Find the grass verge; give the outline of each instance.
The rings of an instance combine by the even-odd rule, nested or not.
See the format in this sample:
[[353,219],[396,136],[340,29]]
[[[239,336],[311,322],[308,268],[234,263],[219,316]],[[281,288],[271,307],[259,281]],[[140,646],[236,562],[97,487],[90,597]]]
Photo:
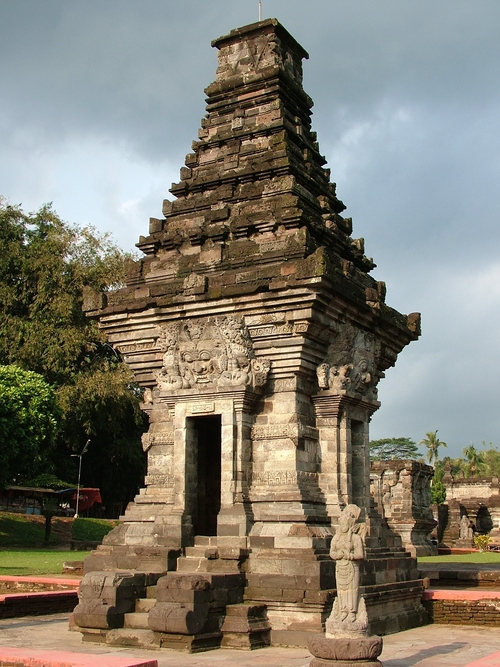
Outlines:
[[[0,512],[0,548],[20,547],[27,548],[39,548],[43,546],[45,534],[45,517],[37,515],[28,515],[13,513]],[[83,541],[100,542],[106,534],[120,522],[115,520],[83,518],[73,519],[61,517],[53,517],[51,535],[48,546],[69,545],[70,539],[74,539]]]
[[461,563],[474,563],[479,564],[500,563],[500,553],[496,552],[474,552],[476,553],[462,554],[455,554],[435,556],[419,557],[418,559],[418,563],[429,563],[433,562],[438,563],[450,563],[454,562]]
[[63,562],[69,560],[78,560],[78,555],[73,551],[31,550],[27,551],[13,550],[9,550],[3,549],[0,553],[0,575],[20,576],[54,574],[62,574],[63,570]]

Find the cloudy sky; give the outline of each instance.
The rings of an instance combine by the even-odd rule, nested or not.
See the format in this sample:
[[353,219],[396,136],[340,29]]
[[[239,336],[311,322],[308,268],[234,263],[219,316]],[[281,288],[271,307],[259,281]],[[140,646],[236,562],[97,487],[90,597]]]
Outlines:
[[[378,388],[382,407],[372,420],[371,438],[408,436],[417,441],[432,429],[448,444],[448,453],[457,455],[471,442],[500,444],[500,213],[500,2],[496,0],[262,0],[263,18],[277,17],[311,55],[305,66],[305,88],[315,101],[313,125],[357,237],[364,236],[366,252],[379,265],[372,275],[387,282],[387,303],[403,312],[422,312],[423,336],[405,350]],[[0,195],[30,211],[51,200],[63,219],[111,232],[123,249],[132,249],[140,234],[147,233],[149,217],[161,217],[161,202],[178,175],[204,114],[204,88],[215,78],[216,56],[210,40],[258,19],[258,0],[0,0]]]

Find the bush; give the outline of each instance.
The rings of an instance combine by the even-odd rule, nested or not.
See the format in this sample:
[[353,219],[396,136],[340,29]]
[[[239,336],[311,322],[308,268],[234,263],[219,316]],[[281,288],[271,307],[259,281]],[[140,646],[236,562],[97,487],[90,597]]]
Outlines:
[[488,551],[488,545],[490,541],[490,537],[487,535],[478,535],[473,538],[474,545],[478,548],[480,552],[483,552]]
[[84,541],[101,542],[105,535],[111,531],[120,522],[110,520],[86,518],[78,518],[73,521],[71,535],[72,539]]

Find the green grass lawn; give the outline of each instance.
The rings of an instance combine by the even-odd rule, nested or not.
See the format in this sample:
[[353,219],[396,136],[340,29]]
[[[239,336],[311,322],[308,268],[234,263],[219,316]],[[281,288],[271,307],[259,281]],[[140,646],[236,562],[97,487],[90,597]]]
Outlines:
[[[32,547],[43,542],[45,533],[44,521],[44,517],[32,517],[25,515],[18,514],[2,513],[0,516],[0,547],[17,546]],[[50,542],[55,543],[55,535]]]
[[[75,551],[63,551],[42,547],[45,533],[45,517],[12,513],[0,512],[0,575],[29,575],[62,574],[64,561],[83,560],[89,552]],[[104,535],[120,522],[113,520],[82,518],[71,520],[54,517],[52,521],[53,531],[50,542],[50,546],[69,545],[70,538],[83,541],[100,542]]]
[[69,560],[77,560],[83,558],[82,552],[68,551],[38,550],[27,550],[23,551],[2,549],[0,552],[0,575],[9,575],[13,576],[26,575],[63,574],[63,562]]
[[475,552],[468,554],[458,554],[434,556],[420,557],[418,559],[418,563],[450,563],[454,562],[463,563],[475,563],[479,564],[500,563],[500,552]]
[[102,541],[103,537],[114,527],[120,523],[116,520],[95,519],[89,518],[79,518],[73,520],[71,535],[73,539],[87,541]]
[[[45,534],[45,520],[44,516],[0,512],[0,548],[8,547],[42,548]],[[96,542],[100,542],[107,533],[120,522],[116,520],[97,519],[89,518],[67,519],[56,517],[52,517],[52,531],[48,546],[69,545],[70,539]]]

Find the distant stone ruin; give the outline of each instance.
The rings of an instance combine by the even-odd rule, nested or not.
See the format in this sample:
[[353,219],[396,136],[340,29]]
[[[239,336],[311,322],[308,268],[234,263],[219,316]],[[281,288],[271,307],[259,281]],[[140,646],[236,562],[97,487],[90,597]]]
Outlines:
[[474,477],[466,478],[462,475],[455,477],[451,474],[451,470],[447,466],[443,480],[446,491],[446,500],[444,504],[436,508],[436,516],[438,523],[436,538],[442,546],[461,548],[473,548],[473,539],[476,534],[490,535],[492,542],[500,546],[500,485],[497,477]]
[[85,307],[129,365],[144,393],[143,407],[151,423],[142,443],[149,459],[145,486],[127,509],[121,523],[85,561],[85,573],[74,618],[86,641],[199,650],[216,646],[306,645],[310,632],[322,632],[336,593],[335,562],[328,553],[344,507],[357,505],[366,528],[366,558],[359,567],[370,632],[392,632],[420,624],[424,618],[416,561],[403,550],[400,539],[376,513],[370,499],[369,420],[378,407],[377,384],[402,349],[420,336],[420,315],[402,315],[385,304],[385,284],[370,277],[373,261],[365,256],[363,239],[352,239],[352,221],[341,216],[343,209],[311,128],[311,100],[302,88],[302,59],[309,55],[274,18],[237,29],[212,43],[220,52],[216,81],[207,88],[207,113],[176,184],[170,190],[176,200],[163,202],[163,219],[150,219],[149,234],[139,240],[144,259],[130,264],[125,287],[108,294],[86,293]]
[[431,540],[431,535],[437,523],[433,516],[431,505],[430,486],[434,471],[433,467],[415,460],[389,460],[385,461],[372,461],[370,471],[371,494],[375,501],[379,510],[391,529],[400,536],[405,549],[415,557],[437,554],[437,547]]

